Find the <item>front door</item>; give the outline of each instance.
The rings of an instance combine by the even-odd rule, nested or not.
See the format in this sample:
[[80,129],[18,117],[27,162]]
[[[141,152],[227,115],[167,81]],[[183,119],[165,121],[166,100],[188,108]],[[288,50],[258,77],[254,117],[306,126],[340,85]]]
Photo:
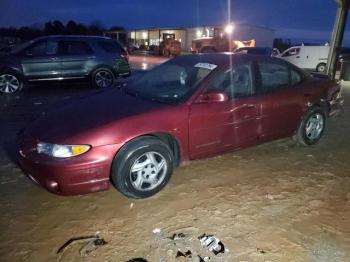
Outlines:
[[259,109],[255,103],[254,92],[254,80],[252,67],[250,63],[245,64],[240,64],[233,66],[233,68],[220,73],[210,82],[203,94],[218,93],[224,94],[228,97],[227,101],[202,103],[198,101],[193,104],[190,111],[189,134],[190,158],[193,159],[210,156],[252,143],[257,140],[257,120],[259,116]]
[[38,80],[55,79],[61,77],[61,66],[59,62],[56,57],[58,48],[58,42],[52,38],[47,40],[43,40],[36,42],[32,45],[23,51],[21,61],[25,77],[29,80]]

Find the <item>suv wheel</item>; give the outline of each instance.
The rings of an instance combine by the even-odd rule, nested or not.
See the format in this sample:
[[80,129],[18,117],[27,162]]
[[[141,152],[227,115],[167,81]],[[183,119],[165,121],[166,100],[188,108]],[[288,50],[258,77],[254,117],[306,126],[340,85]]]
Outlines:
[[108,88],[114,85],[115,77],[113,73],[110,69],[106,68],[100,68],[96,70],[95,70],[93,74],[92,75],[92,83],[93,87],[100,88]]
[[23,83],[19,77],[15,74],[11,72],[1,72],[0,75],[0,93],[10,94],[13,93],[20,91],[22,89]]
[[173,155],[168,145],[158,139],[151,137],[143,137],[134,140],[125,145],[117,155],[113,162],[111,178],[114,186],[123,194],[128,197],[135,198],[147,198],[159,192],[168,182],[171,176],[173,169]]

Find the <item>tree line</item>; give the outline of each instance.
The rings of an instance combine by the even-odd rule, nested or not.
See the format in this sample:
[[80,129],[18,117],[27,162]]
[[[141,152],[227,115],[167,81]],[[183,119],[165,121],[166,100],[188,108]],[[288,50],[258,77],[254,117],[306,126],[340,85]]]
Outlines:
[[123,27],[115,26],[108,28],[104,27],[101,23],[97,21],[87,25],[73,21],[70,21],[65,24],[59,20],[55,20],[46,22],[43,26],[39,27],[35,27],[25,26],[17,28],[15,27],[4,27],[0,28],[0,37],[10,37],[19,38],[23,41],[31,40],[37,37],[48,35],[103,35],[104,32],[108,30],[119,31],[124,29]]

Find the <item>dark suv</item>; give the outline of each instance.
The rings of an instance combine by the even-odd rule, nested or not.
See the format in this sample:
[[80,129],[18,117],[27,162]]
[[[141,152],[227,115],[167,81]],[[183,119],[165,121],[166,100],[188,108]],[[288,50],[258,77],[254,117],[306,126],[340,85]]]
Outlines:
[[128,62],[128,52],[116,41],[106,37],[86,36],[49,36],[35,39],[19,46],[14,49],[8,54],[0,57],[0,93],[13,93],[20,90],[25,82],[78,79],[87,79],[91,81],[92,86],[99,88],[104,88],[112,86],[117,77],[130,75],[130,68]]

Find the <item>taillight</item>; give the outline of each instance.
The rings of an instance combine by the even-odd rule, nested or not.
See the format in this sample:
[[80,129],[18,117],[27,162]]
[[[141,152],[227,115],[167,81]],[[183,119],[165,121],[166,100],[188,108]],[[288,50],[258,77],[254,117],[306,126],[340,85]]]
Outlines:
[[129,60],[129,56],[126,52],[125,54],[121,54],[121,56],[127,63]]

